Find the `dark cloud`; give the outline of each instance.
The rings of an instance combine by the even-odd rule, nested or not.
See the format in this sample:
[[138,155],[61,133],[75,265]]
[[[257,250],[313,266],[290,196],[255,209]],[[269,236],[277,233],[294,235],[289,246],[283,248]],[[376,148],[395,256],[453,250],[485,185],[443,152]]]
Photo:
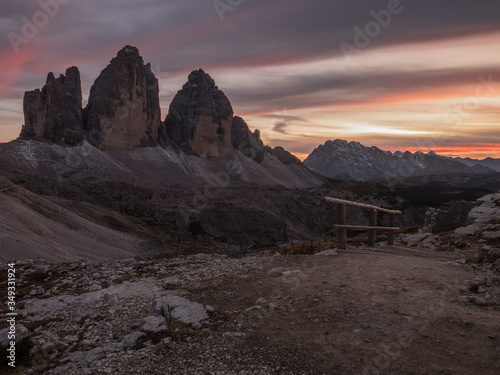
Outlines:
[[[135,44],[163,65],[162,71],[182,71],[191,66],[253,66],[263,64],[310,60],[328,56],[341,55],[340,42],[354,43],[355,27],[363,29],[367,23],[373,20],[372,11],[378,12],[387,8],[388,0],[360,1],[304,0],[262,0],[244,1],[230,12],[225,13],[222,22],[211,1],[201,1],[190,0],[174,1],[152,0],[139,2],[130,0],[106,0],[78,1],[74,0],[62,6],[60,10],[40,32],[38,42],[34,40],[32,44],[48,46],[48,50],[41,57],[45,58],[52,53],[82,57],[91,55],[96,60],[95,50],[102,52],[100,59],[105,59],[104,51],[113,52],[127,44]],[[401,0],[402,12],[392,16],[392,20],[372,41],[369,48],[374,48],[419,41],[427,41],[499,30],[500,3],[489,0],[443,0],[438,3],[432,0],[409,1]],[[31,18],[40,8],[35,1],[20,0],[1,5],[1,16],[10,22],[0,25],[0,36],[12,31],[20,33],[22,25],[21,17]],[[1,38],[0,49],[9,47],[8,38]]]
[[286,129],[288,126],[288,124],[284,121],[276,121],[274,124],[272,131],[277,132],[284,134],[288,134],[286,130]]
[[288,109],[285,106],[281,111],[273,110],[274,113],[260,115],[259,117],[273,119],[277,120],[273,124],[272,131],[284,134],[288,134],[287,128],[293,125],[299,125],[303,126],[309,123],[309,120],[302,117],[287,114]]
[[[427,93],[438,92],[444,88],[457,87],[465,85],[480,85],[479,76],[488,79],[491,73],[492,81],[492,90],[500,91],[500,65],[493,70],[487,70],[483,67],[471,67],[465,68],[413,71],[409,72],[381,71],[370,71],[354,75],[350,74],[333,76],[329,73],[293,76],[265,90],[250,91],[242,87],[237,87],[226,90],[237,104],[249,102],[262,109],[268,109],[284,106],[291,110],[296,109],[346,103],[361,103],[365,101],[399,94],[423,92]],[[492,95],[485,87],[479,92],[485,96]],[[476,95],[475,90],[470,92],[470,96]]]
[[[220,22],[215,13],[207,4],[199,6],[198,11],[202,10],[206,12],[206,18],[197,18],[195,23],[188,19],[184,20],[185,27],[180,37],[186,41],[182,44],[172,44],[168,52],[162,56],[164,64],[174,70],[183,69],[189,58],[196,59],[208,67],[229,66],[250,66],[276,64],[293,61],[304,61],[343,55],[339,46],[342,42],[354,44],[355,27],[363,28],[374,19],[370,11],[380,11],[386,9],[389,1],[319,1],[285,0],[272,1],[256,0],[251,2],[245,1],[232,12],[226,14],[224,22]],[[500,30],[498,19],[500,12],[500,4],[487,0],[473,2],[462,0],[436,2],[427,0],[411,1],[401,1],[403,12],[392,16],[391,22],[374,37],[367,48],[377,48],[423,41],[425,42],[461,36],[491,32]],[[205,20],[206,29],[200,30],[200,20]]]

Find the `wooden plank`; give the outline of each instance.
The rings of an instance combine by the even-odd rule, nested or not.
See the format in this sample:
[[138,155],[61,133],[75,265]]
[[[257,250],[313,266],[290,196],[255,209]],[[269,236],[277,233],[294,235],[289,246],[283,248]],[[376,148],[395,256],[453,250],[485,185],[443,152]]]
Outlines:
[[367,226],[347,225],[341,225],[335,224],[334,226],[338,228],[355,229],[363,230],[367,230],[374,229],[379,230],[396,231],[402,229],[399,227],[392,227],[378,226],[372,227],[374,226]]
[[377,210],[375,209],[371,209],[369,213],[369,224],[371,228],[368,231],[368,245],[372,247],[375,246],[376,238],[376,234],[377,218]]
[[391,210],[371,205],[367,204],[349,201],[330,197],[325,197],[325,201],[328,203],[339,204],[343,204],[356,207],[370,209],[374,209],[380,212],[382,212],[390,214],[402,214],[402,212],[397,210]]
[[338,247],[339,249],[343,249],[345,250],[347,246],[347,231],[345,227],[346,223],[346,208],[345,204],[338,204],[337,208],[338,220],[339,226],[337,227],[338,229]]
[[[388,245],[391,246],[394,244],[394,232],[392,231],[390,231],[388,235]],[[389,217],[389,225],[392,227],[394,227],[395,223],[395,216],[394,214],[390,214]]]

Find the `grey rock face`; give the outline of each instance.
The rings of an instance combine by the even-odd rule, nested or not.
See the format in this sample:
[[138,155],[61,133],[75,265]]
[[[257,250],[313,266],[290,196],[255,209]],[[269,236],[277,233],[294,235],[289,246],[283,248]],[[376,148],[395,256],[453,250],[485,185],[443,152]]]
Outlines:
[[167,330],[167,326],[166,323],[165,318],[164,318],[160,316],[155,316],[151,315],[143,319],[142,323],[143,323],[141,328],[143,331],[150,332],[159,332]]
[[231,134],[233,147],[246,156],[251,158],[260,164],[264,157],[264,148],[262,140],[260,138],[260,131],[257,129],[252,133],[244,120],[238,116],[234,116],[232,123]]
[[129,334],[125,336],[122,343],[123,343],[124,347],[132,347],[143,337],[147,335],[143,332],[137,331],[134,332]]
[[476,204],[473,202],[456,202],[451,206],[449,210],[445,211],[440,210],[436,214],[435,218],[435,222],[432,228],[432,233],[440,233],[445,232],[452,231],[458,228],[466,226],[468,223],[468,215],[471,210]]
[[165,319],[172,321],[179,321],[186,324],[192,324],[196,326],[202,325],[200,323],[208,318],[205,307],[202,304],[190,301],[178,296],[169,295],[155,301],[154,306],[155,314],[157,319],[165,321]]
[[82,97],[80,77],[79,71],[77,67],[71,67],[66,70],[66,74],[56,79],[53,73],[49,73],[44,88],[25,92],[23,106],[25,122],[20,135],[21,139],[31,139],[46,140],[65,145],[78,145],[84,140],[84,136],[82,116]]
[[282,147],[280,146],[273,148],[266,146],[266,151],[273,155],[283,164],[302,164],[302,163],[298,158]]
[[176,95],[170,105],[168,114],[164,122],[166,126],[160,130],[160,144],[165,145],[169,142],[173,147],[182,151],[196,155],[212,157],[226,156],[232,152],[232,145],[231,130],[233,115],[233,110],[231,104],[226,96],[215,84],[214,80],[201,69],[192,72],[189,76],[188,81]]
[[85,109],[86,131],[88,140],[95,146],[101,149],[131,149],[142,147],[155,146],[161,119],[158,81],[151,69],[149,64],[145,65],[136,47],[125,46],[101,73],[91,88],[89,102]]

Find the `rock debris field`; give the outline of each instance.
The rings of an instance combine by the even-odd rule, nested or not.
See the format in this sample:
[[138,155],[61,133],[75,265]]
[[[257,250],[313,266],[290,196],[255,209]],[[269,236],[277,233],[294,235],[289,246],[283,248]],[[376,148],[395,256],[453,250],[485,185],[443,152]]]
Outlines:
[[[447,257],[418,256],[351,248],[340,254],[324,245],[317,255],[283,255],[279,251],[269,250],[243,256],[212,254],[181,255],[171,258],[131,259],[97,262],[48,263],[40,259],[17,262],[18,318],[17,369],[5,373],[34,374],[328,374],[388,373],[393,374],[498,374],[500,370],[500,292],[500,263],[470,264],[464,251],[446,252]],[[1,333],[2,347],[6,345],[6,323]],[[0,270],[6,281],[6,267]]]

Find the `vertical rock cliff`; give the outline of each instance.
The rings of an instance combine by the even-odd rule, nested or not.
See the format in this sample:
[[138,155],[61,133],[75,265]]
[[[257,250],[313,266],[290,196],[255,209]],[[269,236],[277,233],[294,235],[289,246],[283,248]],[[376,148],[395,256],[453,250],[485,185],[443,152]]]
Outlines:
[[233,110],[231,104],[225,95],[215,84],[214,80],[201,69],[192,72],[188,77],[188,81],[176,95],[169,107],[169,112],[159,133],[159,141],[161,145],[171,144],[175,148],[185,152],[200,156],[217,157],[226,156],[233,151],[231,132],[233,117]]
[[242,117],[234,116],[231,104],[223,91],[219,90],[212,78],[201,69],[190,72],[187,81],[177,93],[171,103],[165,121],[161,123],[161,113],[159,99],[159,84],[149,64],[145,65],[136,47],[126,46],[118,52],[92,85],[87,106],[82,111],[82,96],[79,70],[75,67],[68,68],[65,74],[56,79],[53,73],[49,73],[45,86],[40,90],[26,92],[24,99],[25,124],[19,138],[45,140],[64,145],[80,145],[85,139],[101,150],[126,150],[159,145],[164,148],[171,146],[177,150],[194,155],[206,157],[222,157],[232,154],[235,149],[260,164],[264,160],[266,153],[274,155],[284,164],[297,163],[297,159],[280,148],[272,149],[263,145],[259,130],[252,132]]
[[25,123],[21,131],[20,138],[46,140],[65,145],[79,145],[84,139],[84,135],[82,117],[82,97],[80,75],[79,71],[77,67],[71,67],[66,70],[66,74],[56,79],[53,73],[49,73],[45,85],[41,90],[37,89],[25,93],[23,105]]
[[257,128],[252,134],[247,124],[240,116],[234,116],[232,123],[232,127],[231,134],[233,147],[246,156],[251,158],[259,163],[263,160],[265,151],[263,143],[260,137],[260,132]]
[[151,69],[149,64],[145,65],[136,47],[125,46],[101,73],[91,88],[88,105],[85,109],[85,128],[88,141],[100,149],[132,149],[140,147],[155,146],[157,142],[158,131],[161,121],[161,114],[159,102],[159,90],[158,81]]

